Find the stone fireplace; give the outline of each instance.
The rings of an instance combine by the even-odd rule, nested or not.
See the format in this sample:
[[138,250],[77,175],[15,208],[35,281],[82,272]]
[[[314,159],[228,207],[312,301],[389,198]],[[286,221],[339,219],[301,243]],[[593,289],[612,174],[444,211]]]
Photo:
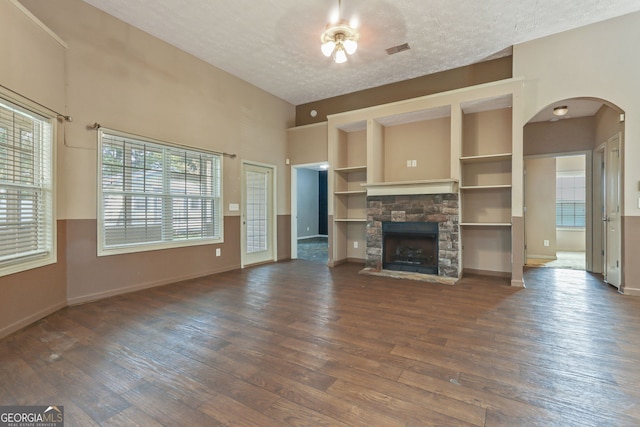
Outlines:
[[[443,194],[401,195],[367,196],[367,219],[366,268],[375,271],[389,268],[402,271],[409,271],[457,279],[459,275],[459,222],[458,193],[445,193]],[[388,247],[386,253],[384,245],[389,236],[383,237],[383,227],[393,233],[408,227],[396,225],[405,222],[414,229],[392,247]],[[432,239],[436,246],[432,253],[426,254],[430,249],[422,248],[423,243],[418,244],[417,233],[422,233],[427,240]],[[394,261],[390,258],[388,251],[398,255]],[[426,266],[429,257],[434,257],[430,266]],[[411,268],[424,263],[424,269]]]

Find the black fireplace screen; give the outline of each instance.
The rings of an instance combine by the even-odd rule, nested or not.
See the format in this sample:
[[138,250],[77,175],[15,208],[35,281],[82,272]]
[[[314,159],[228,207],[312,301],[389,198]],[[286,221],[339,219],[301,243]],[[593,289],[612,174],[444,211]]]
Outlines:
[[438,274],[438,223],[432,222],[383,222],[382,226],[383,246],[383,269],[433,274]]

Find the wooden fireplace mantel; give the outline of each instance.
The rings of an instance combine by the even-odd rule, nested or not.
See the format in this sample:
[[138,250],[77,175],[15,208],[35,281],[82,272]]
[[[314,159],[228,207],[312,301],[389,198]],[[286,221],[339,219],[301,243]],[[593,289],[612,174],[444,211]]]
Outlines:
[[401,181],[393,182],[382,182],[366,184],[361,185],[367,189],[367,195],[372,196],[403,195],[430,194],[457,193],[459,188],[458,179],[436,179],[432,180]]

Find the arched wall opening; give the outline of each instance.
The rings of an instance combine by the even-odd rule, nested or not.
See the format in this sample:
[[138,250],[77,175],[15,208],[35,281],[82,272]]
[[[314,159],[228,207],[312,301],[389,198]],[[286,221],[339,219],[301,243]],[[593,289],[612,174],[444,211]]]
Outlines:
[[[607,247],[606,225],[603,221],[605,206],[605,174],[604,167],[607,142],[618,135],[620,143],[619,152],[622,164],[624,132],[624,112],[617,106],[603,99],[585,97],[559,100],[544,107],[527,122],[523,129],[523,149],[525,172],[524,184],[525,222],[525,265],[532,265],[527,259],[540,254],[554,259],[559,237],[578,236],[581,226],[584,231],[584,270],[607,275],[606,255]],[[577,197],[572,200],[558,196],[566,193],[566,189],[558,187],[572,181],[579,187],[580,178],[571,179],[571,175],[579,177],[579,166],[569,166],[570,171],[566,170],[572,159],[578,160],[581,155],[584,160],[584,201]],[[566,113],[562,115],[553,114],[561,107],[566,107]],[[558,173],[564,166],[566,178],[558,178]],[[621,246],[624,237],[620,234],[616,243]],[[563,209],[570,218],[562,218]],[[623,268],[621,255],[618,268]],[[529,173],[538,175],[528,177]],[[622,194],[619,190],[620,204]]]

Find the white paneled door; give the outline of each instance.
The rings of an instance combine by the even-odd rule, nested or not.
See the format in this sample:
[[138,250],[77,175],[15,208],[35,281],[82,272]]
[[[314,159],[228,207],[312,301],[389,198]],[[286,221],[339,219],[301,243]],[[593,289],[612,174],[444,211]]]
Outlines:
[[621,282],[621,239],[620,196],[620,166],[621,162],[620,155],[620,135],[611,138],[606,144],[605,161],[605,215],[603,219],[605,226],[605,281],[619,289]]
[[276,260],[275,251],[274,222],[275,218],[274,209],[274,167],[244,162],[242,175],[243,181],[242,241],[243,258],[242,262],[243,266]]

